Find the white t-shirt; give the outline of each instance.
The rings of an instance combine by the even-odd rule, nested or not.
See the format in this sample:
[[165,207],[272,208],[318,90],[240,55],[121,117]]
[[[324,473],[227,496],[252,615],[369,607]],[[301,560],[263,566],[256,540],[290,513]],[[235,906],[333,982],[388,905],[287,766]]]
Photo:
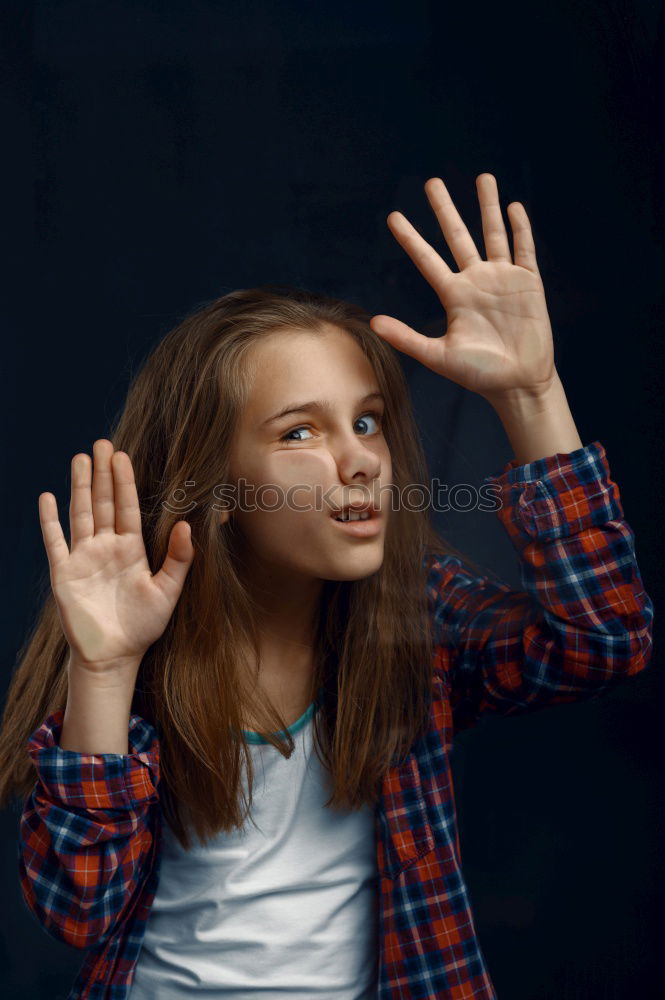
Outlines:
[[323,807],[332,790],[329,777],[312,748],[312,718],[319,705],[316,700],[289,729],[297,746],[288,760],[256,733],[246,732],[254,767],[252,812],[241,832],[221,833],[204,848],[196,837],[190,850],[185,852],[166,823],[158,885],[129,996],[133,1000],[181,1000],[201,995],[222,1000],[288,1000],[299,997],[314,1000],[361,1000],[376,996],[378,963],[377,896],[378,889],[373,808],[342,812]]

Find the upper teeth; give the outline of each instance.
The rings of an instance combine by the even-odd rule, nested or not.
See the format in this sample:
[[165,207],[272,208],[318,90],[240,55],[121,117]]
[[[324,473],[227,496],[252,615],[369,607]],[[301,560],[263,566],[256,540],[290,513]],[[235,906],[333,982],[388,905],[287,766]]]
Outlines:
[[340,515],[334,519],[346,521],[353,520],[364,520],[369,518],[370,516],[369,512],[358,512],[351,511],[347,512],[344,512]]

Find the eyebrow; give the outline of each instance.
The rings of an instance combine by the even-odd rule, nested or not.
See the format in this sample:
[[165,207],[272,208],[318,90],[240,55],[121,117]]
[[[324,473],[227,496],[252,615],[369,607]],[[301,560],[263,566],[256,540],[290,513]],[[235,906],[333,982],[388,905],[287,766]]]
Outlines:
[[[325,401],[310,400],[308,401],[290,404],[264,421],[261,425],[262,427],[274,422],[287,415],[292,414],[310,411],[317,411],[329,414],[333,411],[333,406],[329,402]],[[368,394],[358,401],[358,406],[361,406],[370,401],[376,399],[381,399],[385,404],[385,398],[383,394],[377,391]]]

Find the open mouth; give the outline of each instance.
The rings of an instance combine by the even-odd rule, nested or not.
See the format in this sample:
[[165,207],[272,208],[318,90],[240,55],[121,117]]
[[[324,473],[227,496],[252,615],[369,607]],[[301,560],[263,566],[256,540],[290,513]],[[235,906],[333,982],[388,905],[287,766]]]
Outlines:
[[376,512],[369,510],[361,512],[353,511],[346,511],[336,515],[332,515],[334,520],[345,522],[350,522],[370,520],[374,516],[376,516]]
[[380,536],[382,532],[381,511],[371,506],[364,510],[356,510],[349,508],[331,514],[331,519],[339,525],[338,531],[343,535],[351,539],[368,539]]
[[371,505],[363,509],[355,509],[351,506],[345,509],[334,512],[330,515],[332,520],[336,521],[343,533],[351,537],[364,538],[374,537],[380,534],[382,529],[381,519],[382,515],[379,509]]

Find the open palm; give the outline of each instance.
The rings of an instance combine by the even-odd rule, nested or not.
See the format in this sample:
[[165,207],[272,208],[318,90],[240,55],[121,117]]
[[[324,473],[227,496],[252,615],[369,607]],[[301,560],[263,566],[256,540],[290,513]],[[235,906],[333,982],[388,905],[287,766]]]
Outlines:
[[65,636],[77,660],[90,667],[102,667],[128,660],[140,660],[150,645],[162,635],[177,603],[194,554],[187,522],[178,522],[172,527],[167,553],[161,569],[153,575],[149,566],[142,534],[140,509],[131,461],[126,452],[114,452],[112,442],[100,438],[94,446],[94,469],[87,454],[76,455],[72,461],[72,489],[70,507],[71,552],[58,518],[55,496],[50,493],[39,494],[39,511],[43,538],[49,562],[51,585]]
[[555,376],[552,332],[528,217],[521,203],[514,202],[507,206],[512,225],[515,259],[513,263],[499,202],[496,180],[491,174],[481,174],[476,180],[488,260],[482,259],[441,178],[431,178],[425,185],[426,193],[460,271],[454,272],[399,211],[387,216],[391,232],[435,291],[447,313],[447,328],[441,337],[426,337],[392,316],[374,315],[370,324],[373,330],[390,344],[447,378],[487,398],[516,389],[532,392],[544,391]]

